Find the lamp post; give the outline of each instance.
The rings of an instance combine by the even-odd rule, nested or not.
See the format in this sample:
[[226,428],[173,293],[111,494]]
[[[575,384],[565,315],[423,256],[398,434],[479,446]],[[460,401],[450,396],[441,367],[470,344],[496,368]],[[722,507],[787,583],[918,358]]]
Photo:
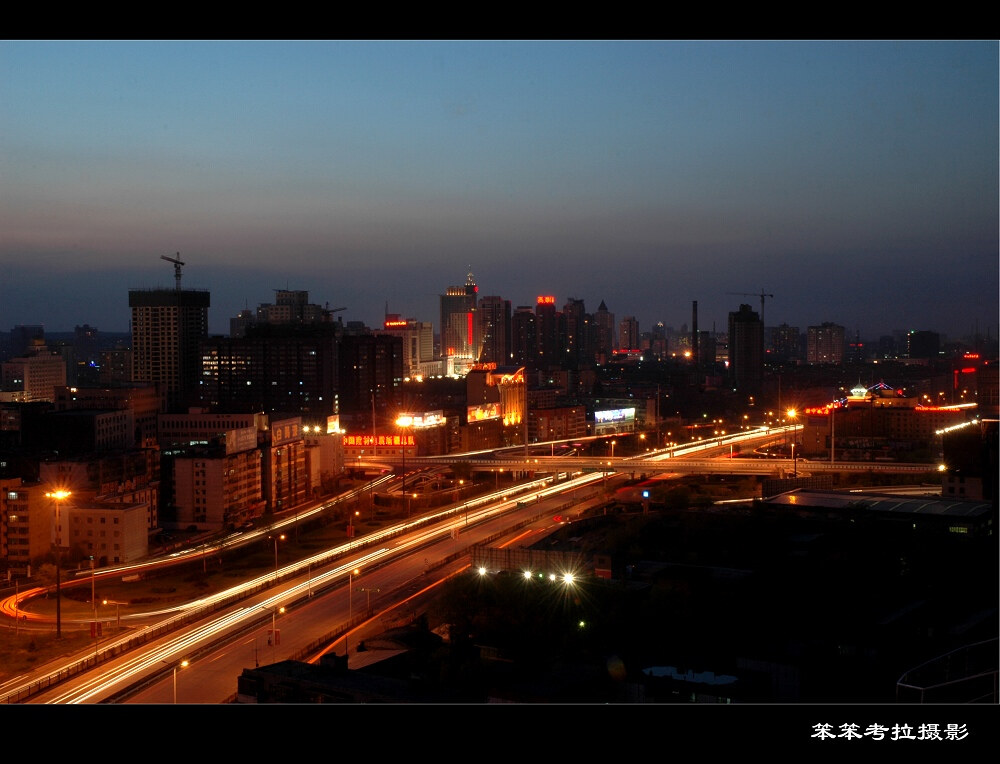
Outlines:
[[366,616],[371,616],[371,611],[370,596],[373,591],[377,593],[381,591],[379,588],[364,587],[359,589],[359,591],[365,592],[367,596]]
[[795,450],[796,443],[793,441],[791,445],[791,449],[793,460],[793,478],[797,478],[797,461],[796,448]]
[[117,601],[105,599],[102,603],[104,605],[114,604],[116,607],[116,629],[120,629],[120,605],[129,603],[124,603]]
[[189,664],[188,659],[183,659],[172,664],[168,661],[164,660],[160,661],[172,666],[173,703],[173,704],[177,704],[177,668],[186,668]]
[[96,607],[96,577],[95,560],[93,555],[91,555],[90,560],[92,588],[92,610],[93,614],[92,619],[94,624],[95,634],[96,632],[96,624],[97,620]]
[[276,615],[279,613],[283,614],[286,608],[282,607],[272,609],[272,621],[271,636],[269,640],[269,644],[273,648],[277,646],[279,639],[279,634],[276,628]]
[[407,442],[407,428],[413,423],[413,417],[406,415],[400,415],[396,421],[396,425],[404,431],[401,439],[402,445],[402,483],[401,490],[404,497],[407,501],[407,518],[409,521],[410,513],[410,507],[405,485],[406,475],[406,469],[405,462]]
[[353,620],[353,577],[360,574],[360,569],[356,568],[349,572],[349,625]]
[[[57,545],[62,548],[61,508],[60,506],[61,502],[71,495],[70,491],[60,489],[50,492],[46,492],[45,496],[53,500],[55,511],[55,521]],[[57,638],[61,638],[61,589],[60,583],[61,563],[61,556],[57,550],[56,557],[56,634]]]
[[278,579],[278,543],[279,539],[284,541],[285,537],[283,533],[279,536],[273,536],[274,544],[275,577],[275,583]]

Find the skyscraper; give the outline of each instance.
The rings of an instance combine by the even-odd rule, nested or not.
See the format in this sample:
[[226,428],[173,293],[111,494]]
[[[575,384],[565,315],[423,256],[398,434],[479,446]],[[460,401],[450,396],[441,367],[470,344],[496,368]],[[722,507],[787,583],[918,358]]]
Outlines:
[[480,335],[482,339],[482,348],[479,360],[481,362],[505,365],[510,363],[511,346],[510,342],[511,320],[511,302],[498,296],[486,296],[479,299],[479,317]]
[[132,380],[139,382],[153,382],[158,384],[165,397],[167,411],[181,413],[190,405],[197,405],[200,368],[199,344],[207,335],[210,293],[202,290],[181,290],[179,275],[176,289],[129,290],[129,304],[131,309],[132,363]]
[[603,299],[594,315],[596,339],[596,363],[605,364],[611,359],[615,345],[615,337],[614,314],[608,311]]
[[763,376],[763,324],[757,312],[753,311],[750,305],[741,304],[739,312],[729,312],[729,375],[733,387],[742,392],[751,393],[759,391]]
[[537,340],[535,328],[535,314],[531,306],[518,306],[512,315],[511,324],[511,353],[513,364],[530,368],[537,368]]
[[477,361],[480,353],[480,342],[476,317],[478,288],[473,279],[473,275],[469,272],[465,286],[448,286],[445,295],[440,295],[441,317],[441,355],[445,359],[446,373],[459,373],[468,368]]
[[537,297],[535,324],[539,368],[550,368],[560,364],[564,360],[559,356],[558,343],[559,336],[558,317],[555,306],[555,297],[550,295],[541,295]]

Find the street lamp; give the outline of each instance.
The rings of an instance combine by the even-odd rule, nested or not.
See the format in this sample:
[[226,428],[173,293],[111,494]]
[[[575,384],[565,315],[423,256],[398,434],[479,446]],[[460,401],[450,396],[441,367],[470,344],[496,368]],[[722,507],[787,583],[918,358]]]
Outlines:
[[380,592],[380,588],[363,587],[358,590],[364,592],[365,592],[367,596],[366,616],[371,616],[371,611],[370,596],[373,591],[377,593]]
[[275,583],[278,579],[278,543],[279,539],[283,541],[286,535],[282,534],[279,536],[273,536],[274,544],[275,577]]
[[412,416],[402,415],[397,418],[396,425],[403,429],[402,444],[402,483],[401,490],[403,495],[407,501],[407,518],[409,521],[410,511],[410,506],[405,486],[406,474],[405,458],[406,454],[407,438],[406,434],[407,428],[411,426],[413,422]]
[[[177,704],[177,671],[178,667],[183,668],[187,667],[189,663],[188,659],[183,659],[172,664],[172,673],[173,695],[173,704]],[[168,661],[164,660],[160,662],[170,665]]]
[[360,568],[356,568],[349,572],[349,623],[353,621],[353,584],[352,586],[353,577],[360,574]]
[[[45,493],[45,496],[53,500],[55,511],[55,522],[58,546],[62,548],[61,510],[60,503],[71,495],[71,491],[60,489],[55,491]],[[57,550],[56,557],[56,634],[57,638],[61,638],[61,596],[60,579],[61,555]]]
[[120,629],[120,605],[128,603],[105,599],[102,603],[104,605],[114,604],[116,607],[116,629]]

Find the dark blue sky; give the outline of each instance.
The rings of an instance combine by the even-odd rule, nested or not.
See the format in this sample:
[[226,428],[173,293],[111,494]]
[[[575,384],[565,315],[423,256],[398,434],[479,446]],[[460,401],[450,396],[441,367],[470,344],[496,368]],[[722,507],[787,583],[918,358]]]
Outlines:
[[517,304],[533,304],[538,293],[583,299],[591,312],[604,300],[615,316],[636,315],[643,331],[659,320],[674,328],[690,321],[692,300],[698,300],[700,328],[725,330],[728,312],[760,299],[730,294],[767,292],[765,322],[807,326],[832,320],[869,339],[899,329],[934,329],[956,339],[977,327],[996,336],[1000,311],[998,155],[998,41],[452,42],[0,41],[0,328],[39,323],[58,332],[86,322],[108,332],[128,330],[128,288],[173,286],[173,268],[159,257],[181,253],[184,287],[211,289],[210,329],[223,334],[238,310],[272,300],[274,289],[307,289],[313,301],[348,308],[339,316],[377,326],[385,310],[438,324],[438,296],[472,271],[483,295],[498,294]]

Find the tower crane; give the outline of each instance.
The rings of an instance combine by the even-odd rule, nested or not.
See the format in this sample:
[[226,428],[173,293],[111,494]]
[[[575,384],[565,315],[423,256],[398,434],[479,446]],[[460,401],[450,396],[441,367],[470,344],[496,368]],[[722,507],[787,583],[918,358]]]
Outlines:
[[774,294],[766,294],[762,289],[760,293],[743,293],[729,292],[726,294],[745,296],[755,296],[760,298],[761,308],[760,313],[761,323],[764,324],[764,312],[765,298],[773,298]]
[[181,287],[181,268],[185,263],[179,259],[179,252],[176,254],[178,258],[172,258],[165,255],[160,255],[161,259],[165,260],[174,264],[176,290],[180,291]]

